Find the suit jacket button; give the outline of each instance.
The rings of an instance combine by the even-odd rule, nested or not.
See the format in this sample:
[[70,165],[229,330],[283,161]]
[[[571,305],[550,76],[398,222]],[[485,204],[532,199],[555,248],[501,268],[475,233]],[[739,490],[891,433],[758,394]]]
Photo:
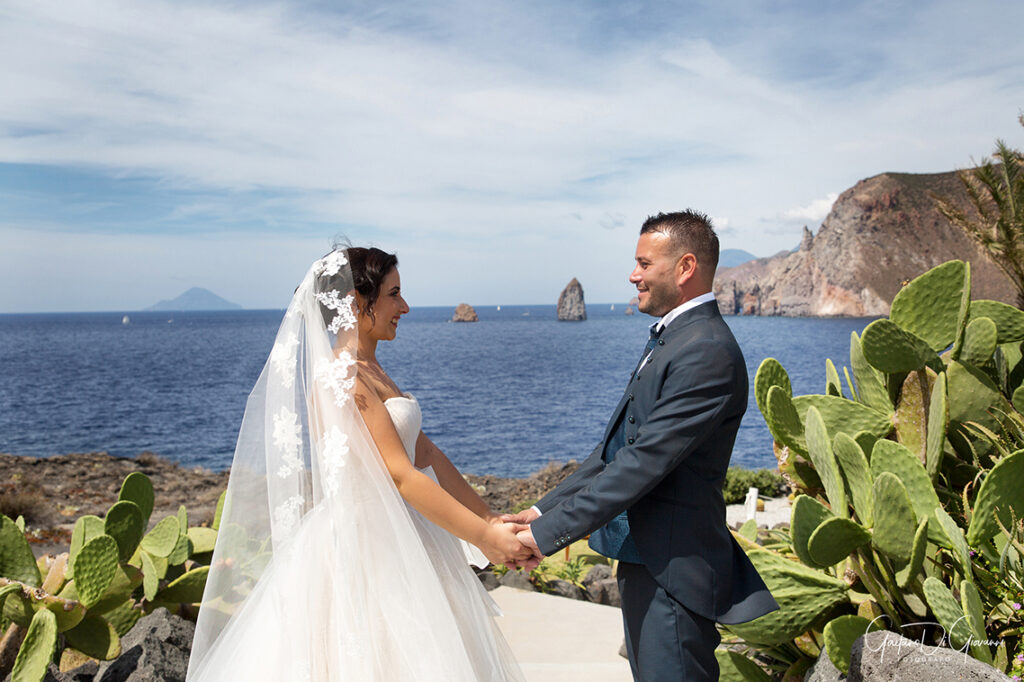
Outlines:
[[634,444],[635,440],[634,438],[629,438],[626,442],[630,445]]
[[659,339],[658,342],[659,345],[665,345],[665,341],[663,339]]
[[635,423],[635,419],[634,416],[630,415],[628,418],[628,422],[632,424],[633,423]]
[[634,398],[633,392],[628,395],[628,400],[632,401]]

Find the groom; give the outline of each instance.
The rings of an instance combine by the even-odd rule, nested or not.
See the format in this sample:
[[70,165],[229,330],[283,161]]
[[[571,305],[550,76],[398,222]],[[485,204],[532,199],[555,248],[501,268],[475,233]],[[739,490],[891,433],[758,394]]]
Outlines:
[[549,555],[590,534],[590,546],[601,554],[619,560],[617,572],[630,666],[635,680],[718,680],[718,666],[713,652],[721,639],[714,622],[733,624],[751,620],[779,608],[767,588],[727,528],[722,487],[736,435],[748,401],[748,378],[742,353],[719,312],[711,287],[719,256],[719,242],[707,216],[692,210],[649,217],[641,229],[630,280],[637,288],[640,311],[660,318],[599,444],[577,471],[529,510],[514,518],[531,526],[519,536],[539,554]]

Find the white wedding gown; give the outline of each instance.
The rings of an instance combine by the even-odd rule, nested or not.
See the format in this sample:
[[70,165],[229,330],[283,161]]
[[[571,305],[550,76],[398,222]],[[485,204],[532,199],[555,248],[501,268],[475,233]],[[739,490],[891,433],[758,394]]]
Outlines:
[[[492,681],[523,680],[523,676],[493,618],[500,612],[470,567],[460,541],[407,506],[408,518],[381,520],[372,507],[375,499],[371,484],[362,482],[358,465],[349,465],[340,504],[319,504],[301,519],[293,538],[282,552],[275,549],[273,560],[218,639],[209,654],[190,671],[189,680],[254,680],[330,682],[339,681]],[[410,459],[422,424],[419,403],[409,394],[389,399],[385,403]],[[399,540],[418,535],[419,543]],[[410,522],[416,534],[407,534]]]

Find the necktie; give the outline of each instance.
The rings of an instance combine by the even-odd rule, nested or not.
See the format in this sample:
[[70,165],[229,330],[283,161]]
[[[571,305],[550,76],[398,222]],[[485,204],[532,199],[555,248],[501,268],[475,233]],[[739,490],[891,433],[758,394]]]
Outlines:
[[651,327],[650,333],[650,337],[646,345],[640,360],[637,365],[634,374],[638,371],[643,364],[645,360],[657,344],[663,328],[659,329],[657,323]]

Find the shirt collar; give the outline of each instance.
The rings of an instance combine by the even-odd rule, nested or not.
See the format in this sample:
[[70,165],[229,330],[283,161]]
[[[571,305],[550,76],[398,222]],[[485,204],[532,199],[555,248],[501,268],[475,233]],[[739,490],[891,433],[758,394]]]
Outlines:
[[707,302],[714,301],[715,297],[713,292],[708,292],[683,303],[670,311],[651,328],[655,331],[660,331],[669,325],[672,321],[685,312],[697,306]]

